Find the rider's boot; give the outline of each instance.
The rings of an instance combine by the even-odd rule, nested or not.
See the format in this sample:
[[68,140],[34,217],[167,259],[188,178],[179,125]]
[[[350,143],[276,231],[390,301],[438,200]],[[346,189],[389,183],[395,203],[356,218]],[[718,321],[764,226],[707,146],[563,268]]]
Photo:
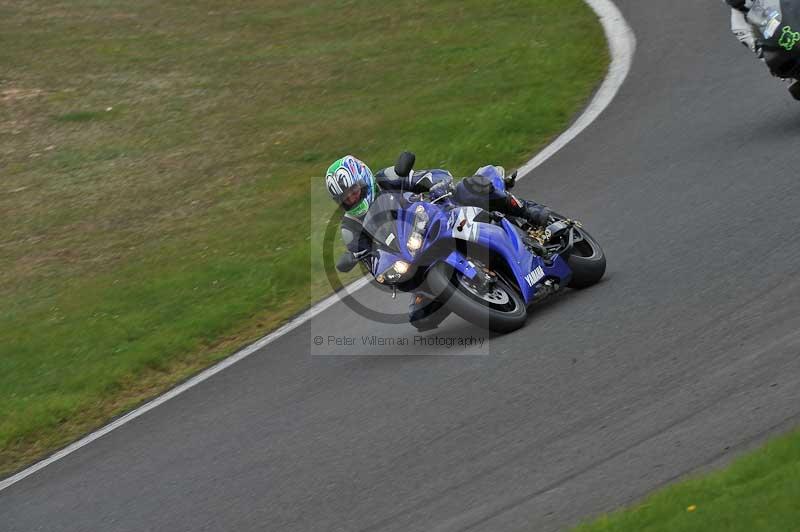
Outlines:
[[545,206],[536,203],[532,201],[520,199],[511,194],[508,194],[508,214],[519,217],[524,219],[532,225],[543,228],[549,225],[552,211]]
[[[523,218],[534,227],[545,228],[551,223],[552,210],[544,206],[528,200],[522,200],[510,194],[508,194],[510,209],[510,214]],[[530,245],[531,250],[544,259],[546,264],[552,264],[552,257],[545,247],[533,240]]]
[[409,321],[420,333],[438,328],[439,324],[450,314],[443,307],[441,303],[419,294],[412,294],[409,306]]

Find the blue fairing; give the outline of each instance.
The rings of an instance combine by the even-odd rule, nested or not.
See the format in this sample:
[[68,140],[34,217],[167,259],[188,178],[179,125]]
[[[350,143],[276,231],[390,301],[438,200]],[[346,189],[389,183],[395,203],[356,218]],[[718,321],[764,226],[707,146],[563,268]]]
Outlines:
[[[474,207],[460,207],[449,204],[444,205],[418,201],[416,197],[407,193],[397,195],[393,203],[386,198],[379,198],[378,204],[401,206],[397,211],[396,221],[392,220],[397,241],[379,250],[372,259],[371,270],[374,276],[383,273],[399,260],[409,262],[413,271],[416,259],[425,256],[425,266],[431,266],[443,261],[471,279],[476,275],[474,266],[455,244],[458,240],[490,250],[496,258],[500,258],[506,262],[526,303],[531,303],[536,297],[537,290],[547,279],[552,279],[562,286],[568,284],[572,273],[565,261],[558,255],[552,256],[552,264],[548,265],[537,255],[528,250],[523,241],[518,228],[503,217],[499,223],[491,223],[481,209]],[[411,253],[407,246],[410,237],[416,232],[415,225],[416,213],[421,207],[429,219],[422,233],[422,245],[416,253]],[[495,186],[503,186],[502,177],[495,167],[484,167],[478,171],[498,182]],[[446,253],[439,257],[432,257],[425,252],[444,241],[450,242],[441,249]],[[476,217],[487,221],[476,221]]]
[[[522,240],[518,229],[510,222],[503,217],[499,225],[488,222],[479,222],[473,219],[481,213],[481,209],[470,207],[459,207],[451,209],[448,215],[447,230],[433,236],[440,238],[453,238],[468,241],[490,250],[507,262],[526,303],[531,303],[535,298],[537,290],[548,278],[556,280],[560,285],[565,285],[569,282],[572,272],[564,260],[559,256],[554,256],[551,265],[546,265],[542,258],[529,251]],[[465,275],[472,277],[474,272],[462,265],[470,263],[460,252],[455,251],[444,260]],[[496,174],[501,181],[502,177]]]
[[505,182],[497,166],[491,165],[487,165],[477,170],[476,175],[484,176],[490,178],[495,189],[499,191],[505,191]]
[[[529,303],[534,299],[538,286],[548,278],[556,278],[560,284],[566,284],[571,276],[571,271],[563,259],[556,255],[552,261],[552,265],[548,266],[542,258],[528,251],[514,226],[505,219],[501,219],[501,226],[494,225],[489,223],[479,223],[478,238],[476,243],[493,251],[505,259],[511,270],[526,302]],[[541,267],[541,271],[536,270]]]
[[457,251],[453,251],[443,260],[445,262],[464,275],[472,280],[477,274],[474,265],[461,253]]

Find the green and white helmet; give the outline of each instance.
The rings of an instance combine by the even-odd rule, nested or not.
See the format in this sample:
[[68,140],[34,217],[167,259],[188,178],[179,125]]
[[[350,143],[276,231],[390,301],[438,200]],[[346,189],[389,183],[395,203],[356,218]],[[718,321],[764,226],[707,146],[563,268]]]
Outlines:
[[377,185],[370,169],[366,164],[351,155],[347,155],[331,164],[326,173],[326,186],[333,200],[345,210],[347,214],[356,217],[364,216],[377,195]]

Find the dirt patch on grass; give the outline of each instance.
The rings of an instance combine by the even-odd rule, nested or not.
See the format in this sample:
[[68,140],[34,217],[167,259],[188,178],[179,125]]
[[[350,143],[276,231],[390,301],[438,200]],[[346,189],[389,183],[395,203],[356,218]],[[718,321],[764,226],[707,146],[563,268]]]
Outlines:
[[7,88],[7,89],[0,90],[0,103],[9,104],[23,100],[34,98],[40,96],[44,91],[40,89]]

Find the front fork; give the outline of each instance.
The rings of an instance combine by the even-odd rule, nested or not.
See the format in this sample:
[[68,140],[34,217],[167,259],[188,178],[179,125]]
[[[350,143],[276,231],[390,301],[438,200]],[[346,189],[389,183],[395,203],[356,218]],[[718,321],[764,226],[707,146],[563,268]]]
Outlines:
[[453,251],[443,260],[455,270],[484,290],[490,290],[493,285],[496,278],[496,274],[486,268],[482,268],[477,265],[458,251]]

